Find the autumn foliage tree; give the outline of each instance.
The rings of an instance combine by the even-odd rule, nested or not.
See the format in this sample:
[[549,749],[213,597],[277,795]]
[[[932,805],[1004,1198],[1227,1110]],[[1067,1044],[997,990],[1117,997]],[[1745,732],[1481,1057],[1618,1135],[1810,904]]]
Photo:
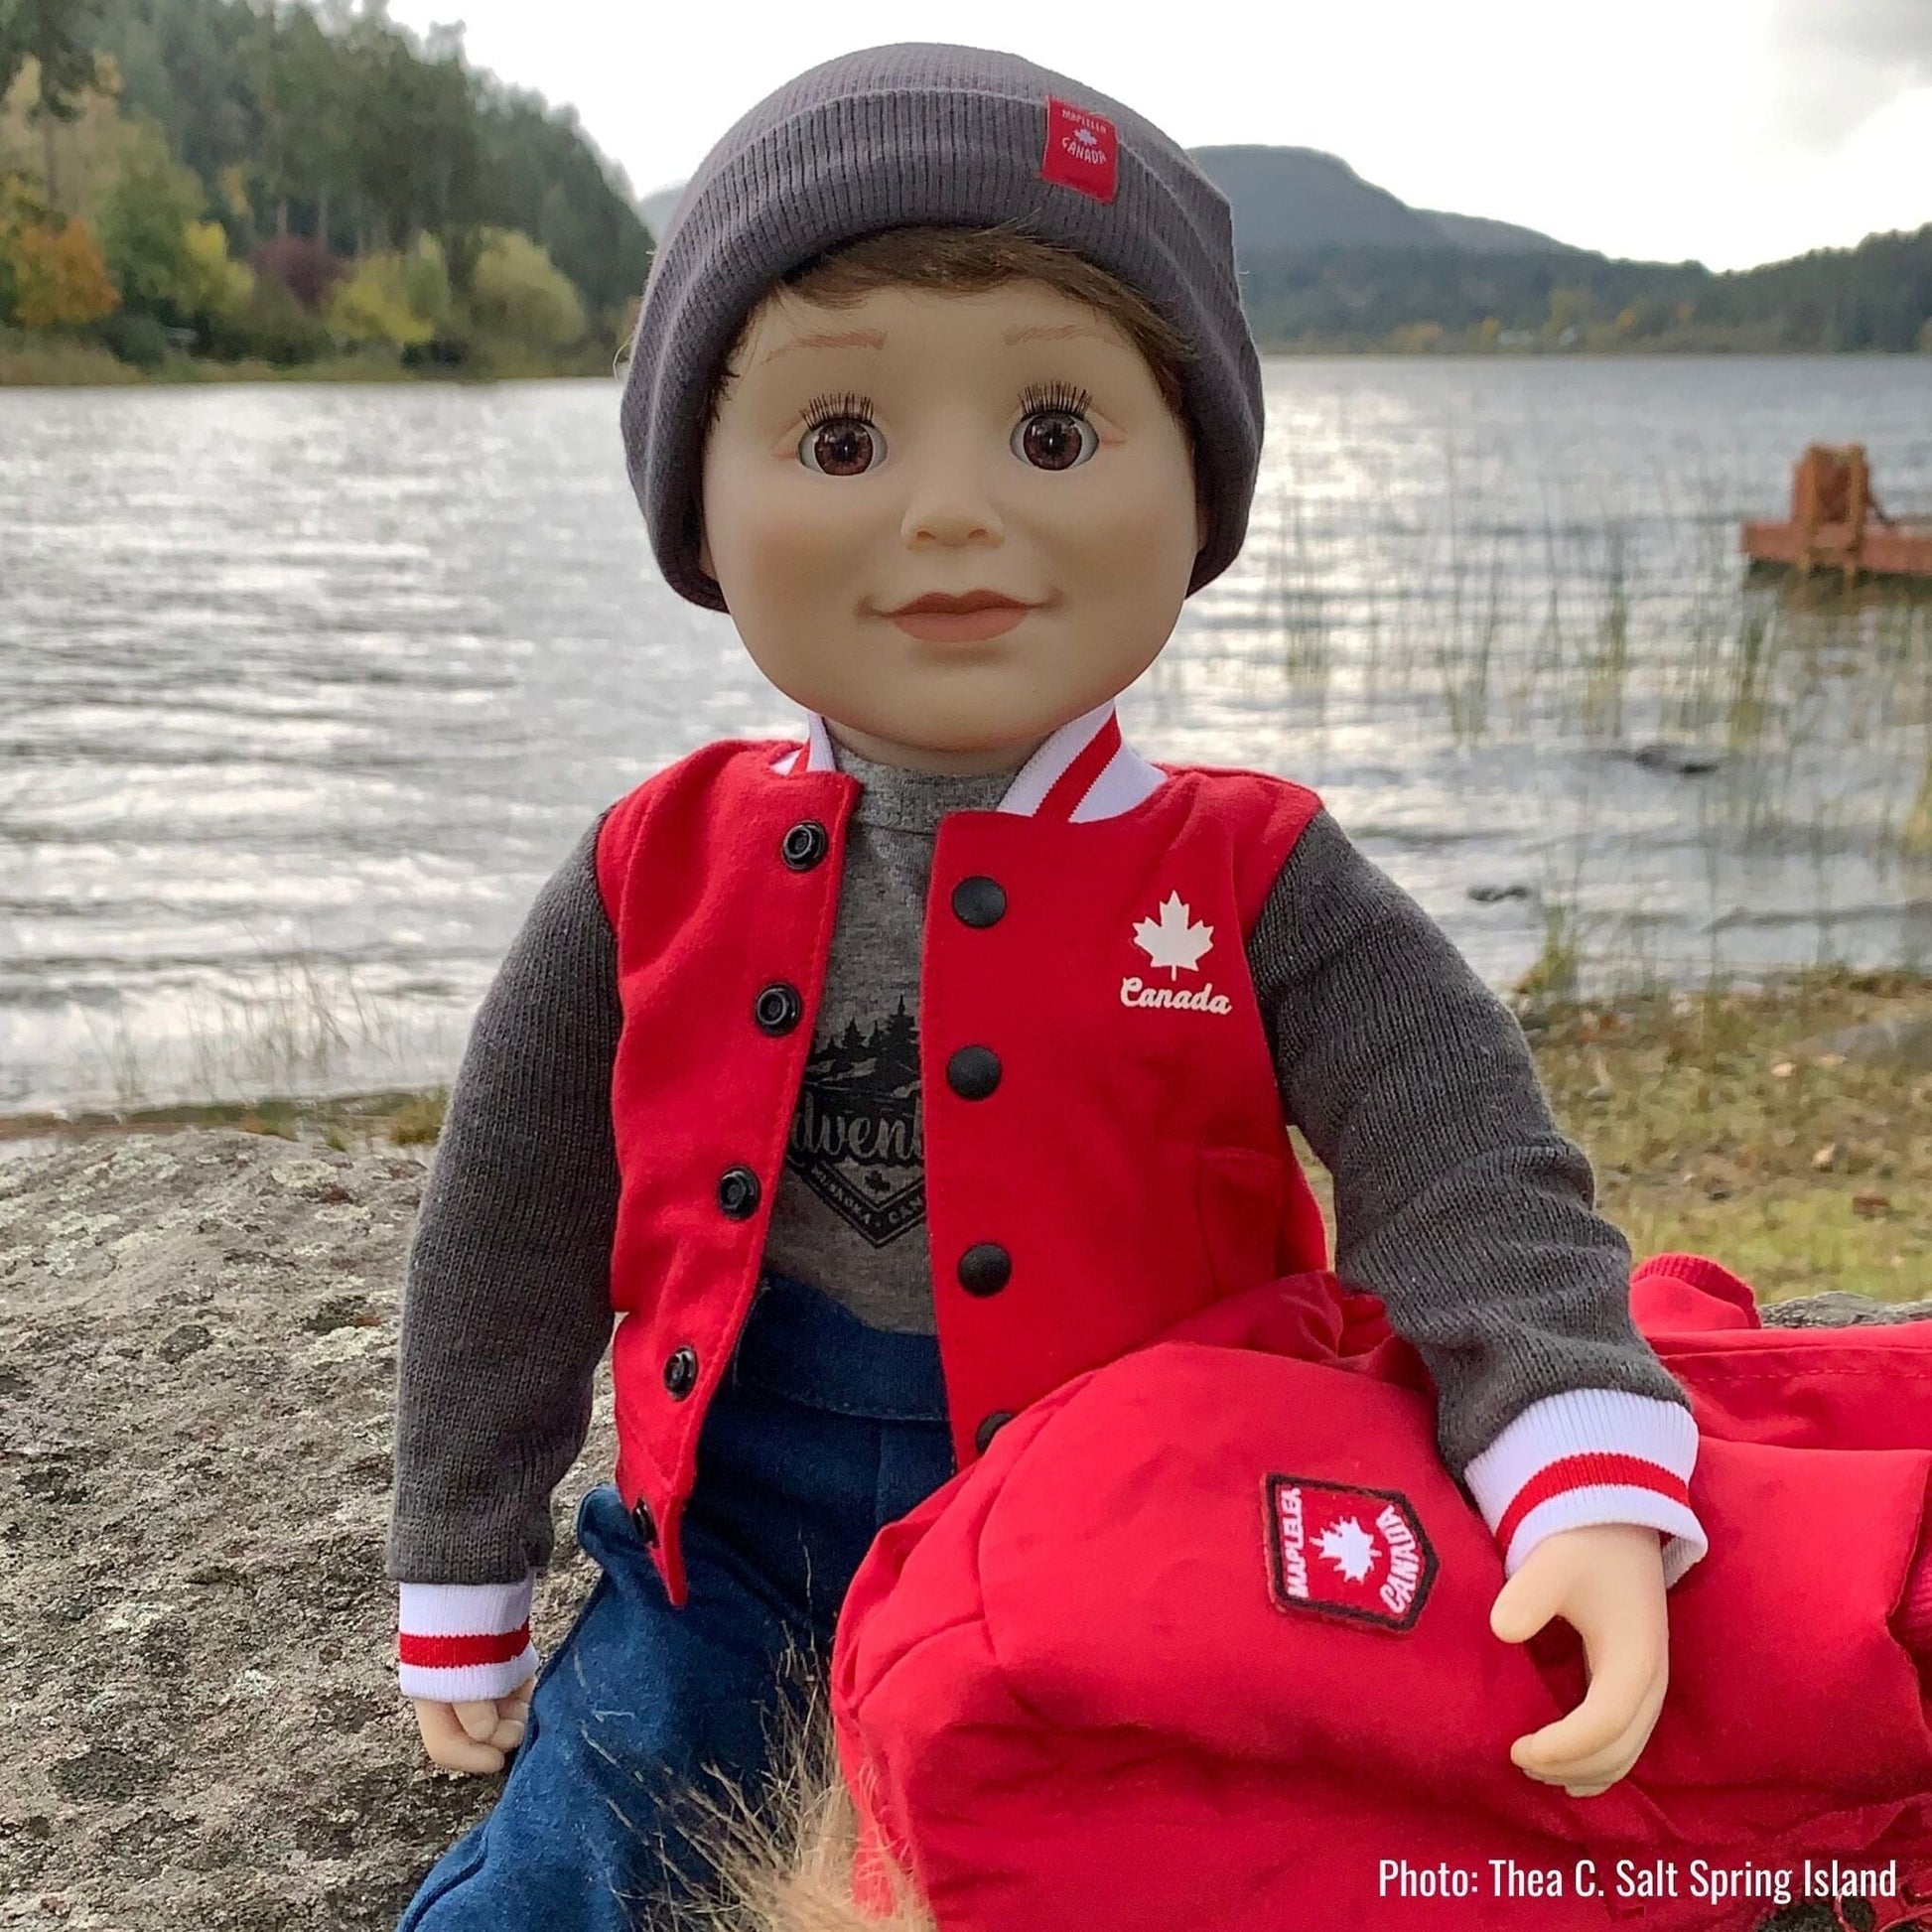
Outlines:
[[194,313],[198,278],[187,232],[203,216],[207,196],[197,177],[173,158],[158,131],[145,126],[109,195],[102,215],[102,243],[111,274],[127,303],[172,323],[183,323]]
[[307,312],[320,313],[326,306],[334,287],[346,271],[346,264],[318,237],[292,234],[273,235],[255,246],[249,261],[258,279],[273,282],[285,289]]
[[21,232],[16,244],[16,291],[13,321],[24,330],[76,327],[109,314],[121,300],[107,275],[102,253],[83,219],[75,217],[57,232],[32,227]]
[[77,327],[107,316],[121,300],[109,277],[103,255],[87,223],[81,218],[65,219],[18,176],[0,179],[0,320],[31,331]]
[[433,236],[423,235],[410,251],[382,251],[362,257],[349,278],[335,288],[326,314],[331,330],[346,342],[400,347],[425,345],[450,324],[452,296],[443,252]]
[[483,332],[533,347],[556,350],[582,341],[588,325],[583,304],[571,282],[560,273],[545,250],[520,232],[486,227],[472,277],[469,307]]

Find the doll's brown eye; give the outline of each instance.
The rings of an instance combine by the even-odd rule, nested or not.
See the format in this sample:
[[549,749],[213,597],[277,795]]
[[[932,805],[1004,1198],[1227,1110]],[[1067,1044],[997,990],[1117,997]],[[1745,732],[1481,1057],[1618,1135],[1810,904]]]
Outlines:
[[883,439],[873,425],[855,416],[830,417],[808,428],[800,439],[798,451],[801,462],[809,469],[831,477],[857,476],[875,468],[884,455]]
[[1064,471],[1090,459],[1098,447],[1097,432],[1081,416],[1069,410],[1048,408],[1033,411],[1017,426],[1014,436],[1015,454],[1035,467],[1049,471]]

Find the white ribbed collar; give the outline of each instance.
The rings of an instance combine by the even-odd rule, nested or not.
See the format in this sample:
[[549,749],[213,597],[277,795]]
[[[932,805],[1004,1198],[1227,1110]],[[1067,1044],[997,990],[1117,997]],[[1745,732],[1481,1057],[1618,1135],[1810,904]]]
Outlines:
[[[1137,806],[1166,780],[1166,774],[1140,757],[1121,737],[1114,701],[1110,699],[1055,730],[1017,773],[996,809],[1008,813],[1084,822],[1115,817]],[[831,742],[822,715],[808,712],[806,743],[773,762],[772,769],[781,774],[837,771]]]

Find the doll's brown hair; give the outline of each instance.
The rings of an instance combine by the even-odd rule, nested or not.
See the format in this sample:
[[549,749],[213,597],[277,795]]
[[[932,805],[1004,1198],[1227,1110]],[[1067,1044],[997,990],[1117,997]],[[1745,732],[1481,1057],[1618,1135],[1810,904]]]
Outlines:
[[[1110,319],[1142,353],[1165,402],[1187,435],[1191,456],[1195,434],[1184,400],[1184,372],[1195,357],[1190,340],[1126,283],[1069,249],[1030,233],[1021,224],[1011,221],[988,226],[918,224],[880,230],[838,245],[785,274],[773,289],[830,308],[851,308],[871,291],[889,286],[976,295],[1018,278],[1035,280]],[[723,394],[736,376],[731,366],[750,328],[750,316],[721,362],[706,402],[706,431],[716,420]]]

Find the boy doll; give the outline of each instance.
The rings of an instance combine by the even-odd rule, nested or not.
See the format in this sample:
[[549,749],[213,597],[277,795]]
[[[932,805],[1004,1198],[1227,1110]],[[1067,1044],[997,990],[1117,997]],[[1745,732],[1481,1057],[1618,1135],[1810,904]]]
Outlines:
[[[521,1745],[496,1809],[430,1872],[403,1926],[618,1926],[693,1867],[665,1800],[701,1773],[757,1783],[793,1659],[821,1666],[845,1587],[876,1534],[970,1466],[1027,1405],[1226,1297],[1326,1261],[1321,1226],[1283,1124],[1295,1120],[1335,1177],[1342,1274],[1380,1299],[1437,1383],[1439,1448],[1503,1550],[1494,1633],[1518,1642],[1561,1614],[1587,1647],[1588,1696],[1510,1750],[1527,1775],[1585,1797],[1621,1778],[1648,1737],[1666,1687],[1665,1590],[1705,1550],[1687,1495],[1698,1437],[1684,1394],[1630,1323],[1626,1244],[1594,1213],[1587,1163],[1552,1126],[1519,1030],[1423,912],[1353,849],[1310,791],[1259,772],[1150,764],[1124,741],[1113,705],[1242,544],[1263,435],[1259,364],[1239,306],[1227,204],[1171,140],[1121,103],[1002,52],[907,44],[845,55],[790,81],[728,131],[684,193],[651,266],[621,408],[626,459],[659,564],[681,596],[730,615],[760,671],[807,714],[800,740],[705,745],[603,813],[541,894],[477,1018],[428,1185],[404,1300],[390,1576],[401,1585],[400,1678],[436,1762],[483,1772]],[[551,1555],[550,1493],[581,1448],[614,1310],[617,1481],[585,1497],[578,1532],[604,1574],[531,1699],[530,1580]]]

